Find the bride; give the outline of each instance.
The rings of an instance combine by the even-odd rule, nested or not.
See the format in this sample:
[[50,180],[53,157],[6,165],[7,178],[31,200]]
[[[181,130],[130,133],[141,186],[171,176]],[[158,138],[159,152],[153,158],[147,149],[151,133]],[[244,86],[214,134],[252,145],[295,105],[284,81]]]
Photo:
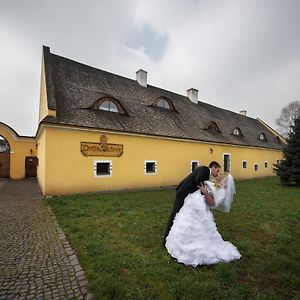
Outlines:
[[223,262],[227,263],[240,258],[241,256],[237,248],[229,242],[223,240],[217,229],[212,213],[210,209],[212,208],[220,210],[224,212],[229,212],[235,192],[235,186],[233,177],[229,174],[222,179],[220,179],[215,182],[209,181],[205,181],[203,185],[195,192],[187,196],[182,207],[175,217],[173,225],[166,239],[166,247],[168,252],[172,257],[176,258],[178,262],[195,267],[198,265],[208,265]]

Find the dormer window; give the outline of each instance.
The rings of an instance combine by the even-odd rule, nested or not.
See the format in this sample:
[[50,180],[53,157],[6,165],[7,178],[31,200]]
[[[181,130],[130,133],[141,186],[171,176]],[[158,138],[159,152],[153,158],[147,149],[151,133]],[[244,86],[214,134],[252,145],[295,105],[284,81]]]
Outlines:
[[167,109],[167,110],[176,111],[172,102],[168,98],[164,97],[158,97],[154,103],[154,105],[160,108]]
[[115,113],[124,114],[126,113],[122,105],[119,101],[114,98],[110,97],[104,97],[96,101],[92,107],[93,108],[97,110],[107,111]]
[[106,101],[102,102],[99,106],[99,109],[102,110],[114,112],[119,112],[119,111],[115,103],[111,101]]
[[259,140],[263,141],[267,141],[266,135],[263,133],[262,132],[259,136]]
[[235,127],[232,133],[232,135],[239,136],[243,136],[242,132],[241,132],[240,128],[236,127],[236,129]]
[[205,128],[209,131],[214,132],[221,133],[216,123],[212,121],[207,125],[207,128]]
[[166,99],[160,99],[157,104],[157,106],[162,108],[169,109],[170,111],[171,107],[169,103]]

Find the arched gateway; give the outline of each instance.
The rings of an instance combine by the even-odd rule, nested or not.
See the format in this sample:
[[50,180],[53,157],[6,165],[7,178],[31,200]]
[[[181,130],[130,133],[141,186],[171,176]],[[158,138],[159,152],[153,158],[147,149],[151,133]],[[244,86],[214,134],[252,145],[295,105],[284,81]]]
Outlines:
[[5,138],[0,135],[0,178],[2,178],[9,177],[10,173],[10,148],[9,144]]
[[11,127],[1,122],[0,123],[0,178],[4,178],[21,179],[25,177],[36,176],[37,161],[36,152],[36,142],[34,137],[21,136],[16,133]]

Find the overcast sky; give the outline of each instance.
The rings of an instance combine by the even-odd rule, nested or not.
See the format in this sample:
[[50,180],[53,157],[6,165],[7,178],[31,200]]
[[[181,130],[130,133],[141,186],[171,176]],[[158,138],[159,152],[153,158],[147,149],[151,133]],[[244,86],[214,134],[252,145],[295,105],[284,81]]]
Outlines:
[[248,116],[260,118],[276,129],[275,120],[280,114],[282,108],[292,101],[300,100],[300,1],[296,0],[138,0],[88,0],[82,1],[66,0],[0,0],[0,121],[9,125],[21,135],[35,135],[38,124],[38,115],[42,46],[49,46],[51,52],[135,80],[135,72],[141,68],[148,71],[148,83],[152,85],[184,95],[187,89],[192,87],[199,89],[199,100],[237,112],[244,110],[248,111]]

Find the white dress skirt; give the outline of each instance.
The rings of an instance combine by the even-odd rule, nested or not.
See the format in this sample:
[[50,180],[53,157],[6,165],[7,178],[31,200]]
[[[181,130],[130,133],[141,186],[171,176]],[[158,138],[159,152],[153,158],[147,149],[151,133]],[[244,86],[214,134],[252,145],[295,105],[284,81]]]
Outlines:
[[[184,205],[175,216],[173,225],[166,239],[166,248],[169,254],[177,260],[178,262],[195,267],[199,265],[208,265],[220,263],[227,263],[240,258],[241,256],[237,248],[232,243],[223,240],[217,229],[212,212],[206,203],[204,197],[199,190],[189,195],[185,198]],[[215,190],[210,183],[216,202],[219,202],[222,197],[226,192],[224,188]]]

